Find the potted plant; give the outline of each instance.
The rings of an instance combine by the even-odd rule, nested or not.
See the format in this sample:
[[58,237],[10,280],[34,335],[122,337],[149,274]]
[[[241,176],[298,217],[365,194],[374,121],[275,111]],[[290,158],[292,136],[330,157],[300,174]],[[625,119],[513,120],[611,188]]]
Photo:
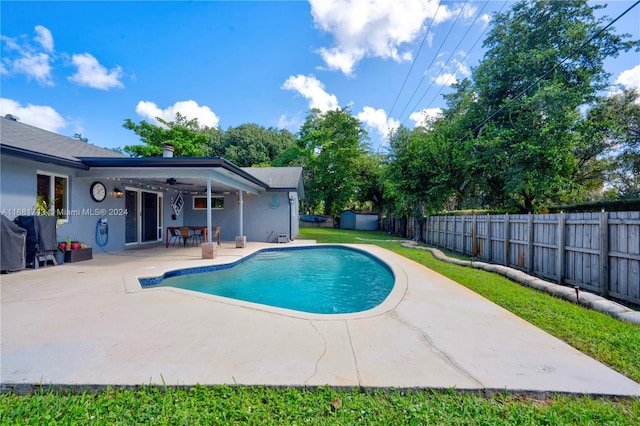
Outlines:
[[71,244],[71,250],[76,250],[80,249],[81,245],[81,243],[77,241],[72,241]]
[[66,251],[70,251],[71,249],[71,240],[69,236],[67,236],[66,239],[65,248],[66,246]]
[[44,197],[40,195],[37,195],[36,198],[35,210],[35,214],[38,215],[49,216],[50,212],[49,207]]

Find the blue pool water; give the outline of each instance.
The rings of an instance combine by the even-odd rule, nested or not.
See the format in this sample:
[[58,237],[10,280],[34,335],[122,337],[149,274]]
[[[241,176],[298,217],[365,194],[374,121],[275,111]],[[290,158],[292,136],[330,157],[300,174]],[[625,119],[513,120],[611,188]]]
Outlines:
[[162,277],[141,280],[143,287],[170,286],[241,300],[311,313],[330,314],[353,313],[370,309],[380,304],[389,294],[394,284],[394,277],[389,267],[374,257],[364,252],[346,247],[332,246],[316,246],[287,249],[271,249],[260,251],[244,260],[231,265],[222,265],[171,272]]

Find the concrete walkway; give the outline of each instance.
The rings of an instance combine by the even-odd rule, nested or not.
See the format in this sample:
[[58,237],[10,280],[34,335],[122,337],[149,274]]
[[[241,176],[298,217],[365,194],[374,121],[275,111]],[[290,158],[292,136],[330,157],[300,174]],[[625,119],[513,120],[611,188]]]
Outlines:
[[[184,249],[158,247],[107,254],[95,252],[93,260],[1,275],[1,380],[4,390],[29,387],[34,384],[91,385],[136,385],[140,384],[201,385],[228,384],[294,386],[330,385],[340,387],[451,388],[474,390],[640,396],[639,385],[460,285],[416,263],[377,246],[356,245],[384,259],[392,268],[398,282],[384,304],[364,313],[333,316],[301,313],[168,288],[141,289],[136,278],[153,276],[174,269],[235,261],[267,244],[250,244],[244,249],[237,249],[230,243],[223,243],[215,260],[201,260],[200,248]],[[289,247],[296,243],[269,247]]]

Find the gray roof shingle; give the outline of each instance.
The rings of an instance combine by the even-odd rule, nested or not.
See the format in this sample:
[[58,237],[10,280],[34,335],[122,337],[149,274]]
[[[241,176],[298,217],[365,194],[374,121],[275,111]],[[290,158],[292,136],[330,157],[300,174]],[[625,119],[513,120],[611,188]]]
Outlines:
[[298,189],[302,179],[302,173],[303,169],[300,167],[254,167],[250,168],[242,168],[242,169],[264,182],[272,189],[285,189],[294,190]]
[[108,149],[99,147],[83,141],[51,132],[23,123],[11,120],[4,117],[0,119],[0,143],[3,145],[33,152],[38,154],[60,158],[73,161],[80,161],[78,157],[124,157],[124,155]]

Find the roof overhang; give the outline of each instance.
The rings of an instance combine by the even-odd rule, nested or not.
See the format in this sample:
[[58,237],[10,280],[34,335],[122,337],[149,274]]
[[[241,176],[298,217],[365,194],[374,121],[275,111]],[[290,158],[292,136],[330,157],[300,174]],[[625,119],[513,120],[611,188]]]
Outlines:
[[7,155],[26,159],[46,163],[52,164],[84,170],[88,170],[90,167],[82,162],[58,157],[17,147],[2,144],[0,147],[0,153],[3,155]]
[[256,194],[262,194],[268,189],[268,185],[223,158],[213,157],[184,158],[160,157],[126,158],[82,157],[82,162],[90,168],[86,171],[78,173],[78,176],[101,178],[112,178],[116,177],[126,179],[151,180],[165,180],[170,177],[179,180],[188,180],[188,184],[206,187],[208,179],[211,178],[213,184],[224,189],[234,189]]

